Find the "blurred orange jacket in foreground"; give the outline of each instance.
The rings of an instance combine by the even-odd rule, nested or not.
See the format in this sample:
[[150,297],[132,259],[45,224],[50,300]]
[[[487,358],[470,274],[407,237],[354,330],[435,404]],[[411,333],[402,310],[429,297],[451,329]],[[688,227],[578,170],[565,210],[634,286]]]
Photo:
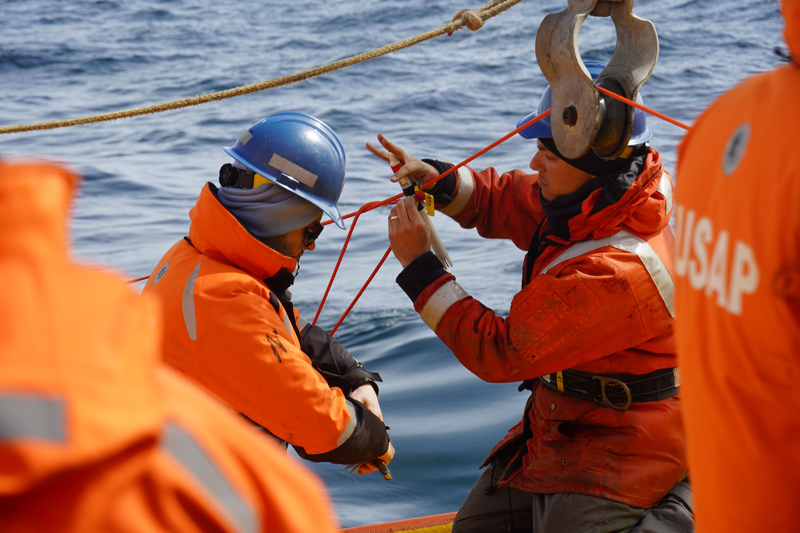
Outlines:
[[694,489],[697,532],[797,531],[796,505],[800,480],[800,296],[800,153],[796,132],[800,118],[800,0],[783,0],[782,8],[786,26],[785,36],[795,60],[768,73],[754,76],[722,96],[704,112],[679,148],[677,173],[676,236],[676,332],[679,360],[683,373],[682,389],[691,478]]
[[52,163],[0,163],[0,350],[0,530],[7,531],[148,531],[334,532],[336,525],[327,495],[316,477],[199,390],[159,363],[160,334],[154,327],[156,308],[150,299],[140,297],[113,276],[73,264],[68,258],[67,219],[78,177]]

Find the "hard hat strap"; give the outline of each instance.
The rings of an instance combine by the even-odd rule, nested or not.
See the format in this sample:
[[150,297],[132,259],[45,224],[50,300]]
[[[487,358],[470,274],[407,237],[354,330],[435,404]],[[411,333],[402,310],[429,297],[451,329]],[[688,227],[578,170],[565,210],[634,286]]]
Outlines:
[[219,182],[222,187],[232,187],[242,189],[253,189],[270,181],[259,174],[246,170],[237,168],[227,162],[220,168],[219,177]]

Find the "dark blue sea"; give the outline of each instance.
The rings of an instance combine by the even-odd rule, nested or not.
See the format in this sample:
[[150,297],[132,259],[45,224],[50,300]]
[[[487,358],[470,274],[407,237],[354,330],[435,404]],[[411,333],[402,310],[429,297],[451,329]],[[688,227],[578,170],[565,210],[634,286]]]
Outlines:
[[[339,134],[347,152],[347,179],[340,204],[343,214],[400,192],[387,166],[363,148],[381,132],[417,156],[460,162],[512,130],[520,118],[535,109],[546,82],[537,65],[534,50],[536,31],[544,15],[566,8],[567,0],[525,0],[472,32],[466,29],[392,54],[293,85],[178,110],[77,127],[0,135],[0,156],[38,156],[68,162],[85,176],[72,224],[75,255],[82,261],[110,266],[125,280],[148,275],[162,254],[188,231],[188,213],[205,181],[216,179],[220,165],[230,160],[222,150],[261,117],[280,111],[300,110],[321,118]],[[478,9],[483,3],[472,0],[309,0],[246,2],[231,0],[0,0],[0,126],[81,117],[177,100],[276,78],[352,56],[440,27],[462,8]],[[383,376],[380,401],[397,454],[390,466],[395,479],[348,474],[341,466],[308,464],[326,483],[343,527],[457,511],[490,447],[520,418],[526,397],[514,384],[487,384],[466,371],[420,319],[395,281],[400,265],[391,255],[335,335],[366,365]],[[775,47],[784,47],[777,0],[638,0],[633,12],[655,23],[661,43],[658,64],[641,92],[647,106],[689,125],[714,98],[744,78],[778,65]],[[433,219],[454,263],[452,271],[465,289],[499,314],[505,314],[519,285],[523,253],[508,242],[484,240],[440,215]],[[387,249],[387,208],[362,215],[318,323],[329,330],[336,324]],[[305,255],[294,291],[296,304],[310,319],[315,313],[347,233],[329,225],[314,251]],[[580,46],[584,60],[609,60],[616,45],[612,21],[590,17],[581,29]],[[517,136],[473,162],[472,167],[526,168],[536,147]],[[683,129],[652,117],[653,143],[672,172]]]

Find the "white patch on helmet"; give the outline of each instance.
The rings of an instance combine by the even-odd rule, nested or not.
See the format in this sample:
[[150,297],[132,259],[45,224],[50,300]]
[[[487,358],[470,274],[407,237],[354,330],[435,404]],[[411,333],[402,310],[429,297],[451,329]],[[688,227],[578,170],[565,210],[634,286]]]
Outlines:
[[268,164],[277,170],[296,180],[312,189],[318,177],[318,176],[298,165],[281,156],[274,152]]

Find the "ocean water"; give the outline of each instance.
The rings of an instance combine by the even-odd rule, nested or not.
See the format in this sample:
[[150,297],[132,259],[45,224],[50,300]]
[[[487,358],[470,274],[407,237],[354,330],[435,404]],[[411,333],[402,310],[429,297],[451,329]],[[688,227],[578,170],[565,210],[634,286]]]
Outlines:
[[[381,132],[416,156],[459,162],[513,130],[518,119],[535,109],[546,82],[535,61],[535,34],[544,15],[566,8],[566,0],[525,0],[472,32],[466,29],[374,60],[285,87],[173,111],[77,127],[0,135],[0,157],[35,156],[68,162],[85,177],[72,222],[75,255],[82,261],[109,266],[126,280],[146,276],[169,246],[188,232],[188,213],[205,181],[215,181],[219,166],[229,160],[221,147],[232,144],[249,125],[276,111],[306,111],[326,121],[339,135],[347,153],[347,179],[340,204],[343,214],[398,193],[387,166],[363,148]],[[419,0],[248,2],[229,0],[0,0],[0,125],[25,124],[92,115],[182,99],[288,75],[380,47],[440,27],[462,8],[478,9],[482,4],[471,0]],[[394,280],[401,267],[391,255],[335,334],[368,368],[382,374],[381,405],[397,454],[390,466],[395,479],[348,474],[341,466],[308,464],[326,483],[343,527],[456,511],[490,448],[520,417],[526,398],[514,384],[488,384],[467,372],[419,318]],[[660,60],[642,91],[647,106],[689,125],[716,96],[747,77],[779,64],[774,48],[784,46],[777,0],[638,0],[633,12],[655,23],[660,39]],[[508,242],[484,240],[440,215],[433,219],[454,263],[452,271],[467,291],[500,314],[506,313],[519,284],[523,253]],[[318,323],[329,330],[336,324],[387,249],[386,207],[362,215]],[[305,316],[314,317],[347,233],[329,226],[314,251],[303,257],[301,273],[294,288],[295,302]],[[591,17],[581,28],[580,46],[583,59],[609,60],[616,44],[611,20]],[[536,148],[517,136],[473,162],[472,167],[526,168]],[[652,117],[653,146],[661,152],[668,170],[674,172],[676,148],[685,130]]]

